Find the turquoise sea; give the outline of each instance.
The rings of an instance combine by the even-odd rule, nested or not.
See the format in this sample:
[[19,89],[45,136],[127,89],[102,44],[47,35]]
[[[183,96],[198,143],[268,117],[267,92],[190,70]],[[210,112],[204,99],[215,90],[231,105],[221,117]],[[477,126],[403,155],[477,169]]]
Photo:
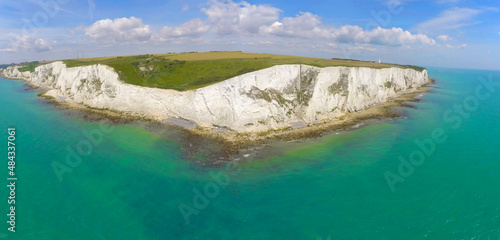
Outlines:
[[[0,239],[66,240],[73,239],[312,239],[500,239],[500,85],[491,82],[500,82],[500,72],[471,70],[429,68],[429,75],[437,80],[432,90],[420,96],[422,101],[410,104],[416,108],[401,108],[404,117],[387,121],[372,121],[350,130],[336,132],[315,140],[298,143],[279,144],[259,150],[267,153],[252,161],[242,156],[236,164],[213,166],[193,159],[207,157],[200,149],[195,157],[186,154],[190,139],[173,130],[152,129],[143,123],[116,123],[81,117],[73,111],[61,109],[48,103],[21,81],[0,79],[0,139],[4,185],[0,197],[0,208],[4,221]],[[10,126],[16,128],[16,233],[8,232],[8,199],[7,130]]]

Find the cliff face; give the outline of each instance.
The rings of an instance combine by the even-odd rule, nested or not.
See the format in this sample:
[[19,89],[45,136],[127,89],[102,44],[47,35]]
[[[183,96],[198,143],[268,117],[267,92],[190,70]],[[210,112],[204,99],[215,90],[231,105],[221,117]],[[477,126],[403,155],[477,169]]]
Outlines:
[[31,74],[29,71],[21,72],[20,72],[16,66],[10,66],[0,72],[1,74],[2,75],[9,78],[16,79],[28,80],[29,79]]
[[[259,131],[290,126],[298,122],[311,123],[324,119],[338,117],[350,112],[362,110],[374,105],[383,103],[389,99],[420,86],[428,82],[427,70],[420,72],[412,69],[392,68],[381,69],[338,67],[319,68],[302,65],[281,65],[242,75],[200,89],[181,92],[172,90],[148,88],[127,84],[120,81],[117,73],[110,67],[102,65],[68,68],[61,62],[54,62],[50,64],[40,66],[28,77],[28,81],[35,86],[53,89],[46,93],[55,97],[61,101],[72,101],[97,108],[106,108],[149,115],[158,120],[166,120],[170,118],[181,118],[189,120],[206,127],[219,126],[242,132]],[[3,70],[4,77],[18,76],[15,70]]]

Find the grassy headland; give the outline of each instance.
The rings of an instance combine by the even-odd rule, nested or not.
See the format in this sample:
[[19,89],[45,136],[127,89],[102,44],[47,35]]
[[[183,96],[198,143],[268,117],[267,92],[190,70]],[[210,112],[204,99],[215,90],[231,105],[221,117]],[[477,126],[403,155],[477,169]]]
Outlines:
[[96,64],[102,64],[107,65],[115,69],[120,76],[121,80],[127,83],[141,86],[180,90],[180,91],[201,88],[242,74],[267,68],[277,65],[290,64],[302,64],[320,67],[338,66],[353,67],[387,68],[392,67],[410,68],[420,69],[417,67],[352,60],[338,59],[327,59],[278,55],[250,53],[245,53],[238,51],[232,52],[178,53],[109,57],[63,60],[68,67],[86,66]]
[[22,72],[28,71],[33,72],[36,67],[39,66],[39,62],[37,61],[33,61],[35,62],[30,62],[23,64],[22,65],[24,66],[18,69],[21,73]]

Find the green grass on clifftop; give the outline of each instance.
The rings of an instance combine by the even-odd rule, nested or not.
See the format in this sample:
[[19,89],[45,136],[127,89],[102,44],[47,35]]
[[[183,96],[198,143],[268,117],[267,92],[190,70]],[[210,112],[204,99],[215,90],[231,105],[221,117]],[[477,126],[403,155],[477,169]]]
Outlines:
[[97,63],[107,65],[115,69],[118,73],[122,81],[135,85],[168,89],[183,90],[195,89],[219,82],[242,74],[271,67],[276,65],[289,64],[302,64],[320,67],[336,66],[382,68],[395,67],[401,67],[405,68],[410,67],[397,65],[353,60],[333,59],[326,59],[265,54],[245,53],[237,51],[238,52],[216,52],[194,53],[180,53],[110,57],[64,60],[67,67],[72,67],[92,65]]
[[24,64],[24,66],[18,69],[21,72],[30,71],[28,72],[33,72],[36,67],[39,66],[39,62],[37,61],[33,61],[35,62],[29,62]]

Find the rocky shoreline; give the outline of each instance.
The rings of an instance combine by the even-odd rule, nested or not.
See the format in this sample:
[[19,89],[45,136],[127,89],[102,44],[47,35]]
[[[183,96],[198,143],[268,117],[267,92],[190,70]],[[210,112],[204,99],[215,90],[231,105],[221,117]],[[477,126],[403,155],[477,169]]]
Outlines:
[[377,105],[361,111],[347,114],[338,119],[334,119],[296,129],[284,129],[272,130],[264,132],[250,133],[238,133],[234,132],[216,133],[198,128],[191,131],[203,137],[216,138],[225,145],[225,148],[228,153],[234,153],[241,149],[261,146],[273,141],[290,141],[306,139],[317,138],[335,131],[340,130],[347,129],[366,120],[379,119],[393,119],[403,116],[400,112],[395,111],[395,107],[414,107],[408,102],[417,102],[421,100],[417,98],[420,94],[428,92],[431,88],[428,84],[417,89],[413,92],[406,93],[396,98],[394,98],[381,105]]
[[[398,107],[414,107],[408,103],[421,101],[418,97],[420,94],[428,92],[432,87],[429,85],[435,82],[431,78],[429,83],[411,92],[406,93],[396,98],[391,99],[383,104],[374,106],[364,110],[348,114],[338,119],[333,119],[301,128],[295,129],[290,128],[263,132],[247,133],[241,133],[230,131],[214,132],[213,129],[208,129],[200,127],[190,128],[185,128],[158,121],[148,116],[142,115],[134,115],[126,112],[122,112],[114,110],[93,108],[85,105],[59,101],[52,96],[49,96],[43,93],[38,95],[46,99],[49,103],[62,108],[80,111],[84,119],[93,121],[106,119],[115,124],[128,124],[135,121],[146,122],[156,126],[152,128],[162,128],[160,127],[176,128],[179,134],[185,135],[179,138],[182,146],[183,145],[187,156],[204,165],[218,165],[236,159],[245,159],[247,153],[260,148],[274,142],[290,142],[298,140],[315,139],[332,133],[341,130],[347,130],[363,122],[375,119],[384,120],[394,119],[403,116],[401,112],[394,109]],[[217,149],[212,154],[212,161],[208,162],[197,160],[194,156],[198,154],[201,148],[208,143],[212,143],[212,147]],[[181,139],[190,139],[185,141]]]
[[[287,124],[270,124],[267,128],[257,128],[253,131],[236,131],[227,127],[214,124],[210,128],[179,116],[175,117],[161,118],[142,112],[127,111],[111,108],[87,105],[84,98],[77,102],[78,96],[68,94],[70,86],[72,91],[79,87],[81,91],[89,91],[89,88],[95,88],[94,84],[89,86],[89,78],[93,78],[105,90],[94,89],[100,98],[113,83],[106,82],[100,75],[95,76],[90,72],[84,79],[81,75],[81,71],[76,74],[69,74],[74,77],[71,83],[66,79],[62,80],[55,76],[52,68],[47,74],[47,68],[31,74],[21,73],[16,69],[11,68],[2,72],[5,78],[21,79],[27,81],[31,87],[44,89],[46,92],[39,95],[50,100],[49,102],[68,109],[81,110],[90,114],[97,114],[107,118],[116,123],[126,123],[132,121],[143,121],[165,125],[174,125],[182,128],[182,132],[188,135],[190,139],[198,138],[211,141],[220,147],[221,153],[217,159],[230,159],[242,150],[264,145],[274,141],[291,141],[301,139],[316,138],[333,131],[348,128],[368,119],[383,119],[399,117],[398,113],[394,111],[394,107],[408,106],[407,102],[416,101],[417,94],[427,91],[430,81],[425,70],[423,78],[417,83],[408,82],[409,78],[404,75],[403,80],[392,77],[390,84],[386,82],[382,89],[387,92],[376,96],[389,99],[384,102],[373,102],[365,108],[352,107],[340,114],[331,114],[327,116],[317,112],[318,120],[306,122],[302,121],[291,121]],[[360,101],[350,99],[341,91],[352,91],[352,85],[338,86],[338,92],[331,98],[346,107],[347,101]],[[254,99],[261,107],[268,103],[276,104],[280,102],[288,102],[283,96],[274,94],[274,98],[268,99],[264,95],[262,99]],[[378,70],[367,72],[363,69],[358,69],[352,73],[364,79],[363,74],[372,74]],[[340,70],[340,73],[353,70],[345,69],[333,69],[324,73],[332,75]],[[308,102],[301,108],[305,114],[311,106],[312,102]],[[92,67],[100,74],[104,71],[110,71],[105,67]],[[317,86],[313,86],[313,90],[309,89],[311,96],[322,89]],[[116,80],[112,72],[105,72],[106,77]],[[309,79],[308,81],[321,85],[321,79]],[[256,90],[252,85],[250,93],[254,93],[249,97],[255,97]],[[245,78],[227,81],[234,89],[234,82]],[[44,76],[48,79],[32,79],[37,75],[36,74]],[[293,94],[304,94],[303,90],[296,93],[292,93],[292,97],[301,97]],[[302,75],[303,67],[300,67],[299,78],[307,77]],[[255,79],[265,73],[261,71],[259,74],[255,74]],[[304,84],[302,79],[298,82],[292,82],[292,84]],[[339,79],[333,86],[340,84],[343,79]],[[366,103],[357,103],[360,106],[366,106]],[[136,87],[124,86],[129,90]],[[415,87],[403,89],[406,85]],[[245,77],[253,79],[253,74]],[[396,97],[388,97],[390,92]],[[149,89],[148,91],[160,91],[162,90]],[[83,79],[75,85],[78,78]],[[290,65],[285,69],[294,69]],[[289,71],[288,75],[293,75],[293,71]],[[112,87],[120,88],[120,84]],[[227,86],[223,81],[220,85]],[[306,73],[310,75],[310,68]],[[153,98],[159,96],[152,94]],[[207,110],[212,110],[206,105]],[[66,71],[63,67],[60,71]],[[196,96],[196,92],[190,94]],[[378,94],[381,90],[379,85]]]

